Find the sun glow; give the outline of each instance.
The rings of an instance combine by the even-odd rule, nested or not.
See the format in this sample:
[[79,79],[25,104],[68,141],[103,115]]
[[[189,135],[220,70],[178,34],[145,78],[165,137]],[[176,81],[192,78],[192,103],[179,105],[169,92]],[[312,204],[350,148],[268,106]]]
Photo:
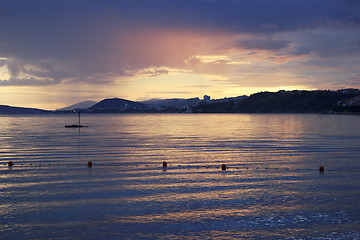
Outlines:
[[8,69],[7,65],[3,65],[5,66],[0,66],[0,81],[9,80],[11,77],[10,73]]
[[201,55],[197,56],[193,56],[198,59],[203,63],[211,63],[221,61],[228,61],[232,60],[228,57],[230,56],[224,55]]

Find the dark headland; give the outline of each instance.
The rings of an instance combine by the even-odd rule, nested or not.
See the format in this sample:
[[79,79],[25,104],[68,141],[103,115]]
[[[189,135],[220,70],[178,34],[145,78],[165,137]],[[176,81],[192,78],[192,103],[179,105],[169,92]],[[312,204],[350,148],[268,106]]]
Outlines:
[[0,114],[44,114],[53,113],[53,111],[50,111],[33,108],[16,107],[4,105],[0,105]]

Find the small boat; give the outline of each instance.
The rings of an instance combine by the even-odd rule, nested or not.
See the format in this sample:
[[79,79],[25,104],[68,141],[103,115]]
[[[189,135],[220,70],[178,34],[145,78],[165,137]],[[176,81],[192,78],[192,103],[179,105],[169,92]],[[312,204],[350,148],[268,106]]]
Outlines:
[[77,124],[65,125],[65,128],[76,128],[89,127],[87,126],[81,125],[80,122],[80,110],[76,111],[78,112],[79,122],[79,124]]
[[77,125],[65,125],[66,128],[76,128],[87,127],[89,126]]

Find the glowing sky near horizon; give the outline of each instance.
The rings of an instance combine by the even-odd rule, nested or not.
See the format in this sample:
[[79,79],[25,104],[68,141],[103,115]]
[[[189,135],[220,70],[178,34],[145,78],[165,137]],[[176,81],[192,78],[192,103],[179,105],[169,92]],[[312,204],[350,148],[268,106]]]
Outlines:
[[184,98],[201,97],[205,94],[218,98],[249,95],[255,92],[300,89],[323,89],[360,88],[360,1],[351,0],[200,0],[63,0],[1,0],[0,8],[0,105],[7,105],[48,109],[60,108],[85,100],[99,101],[105,98],[118,97],[136,101],[154,98]]

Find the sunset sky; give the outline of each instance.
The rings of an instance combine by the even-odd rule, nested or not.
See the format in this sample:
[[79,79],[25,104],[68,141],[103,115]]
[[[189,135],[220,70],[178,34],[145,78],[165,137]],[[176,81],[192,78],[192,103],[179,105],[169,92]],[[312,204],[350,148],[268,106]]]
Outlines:
[[232,97],[264,91],[303,89],[323,89],[360,88],[360,1],[356,0],[0,0],[0,105],[43,108],[51,110],[87,100],[99,101],[105,98],[117,97],[137,101],[155,98],[201,98],[205,94],[215,98]]

